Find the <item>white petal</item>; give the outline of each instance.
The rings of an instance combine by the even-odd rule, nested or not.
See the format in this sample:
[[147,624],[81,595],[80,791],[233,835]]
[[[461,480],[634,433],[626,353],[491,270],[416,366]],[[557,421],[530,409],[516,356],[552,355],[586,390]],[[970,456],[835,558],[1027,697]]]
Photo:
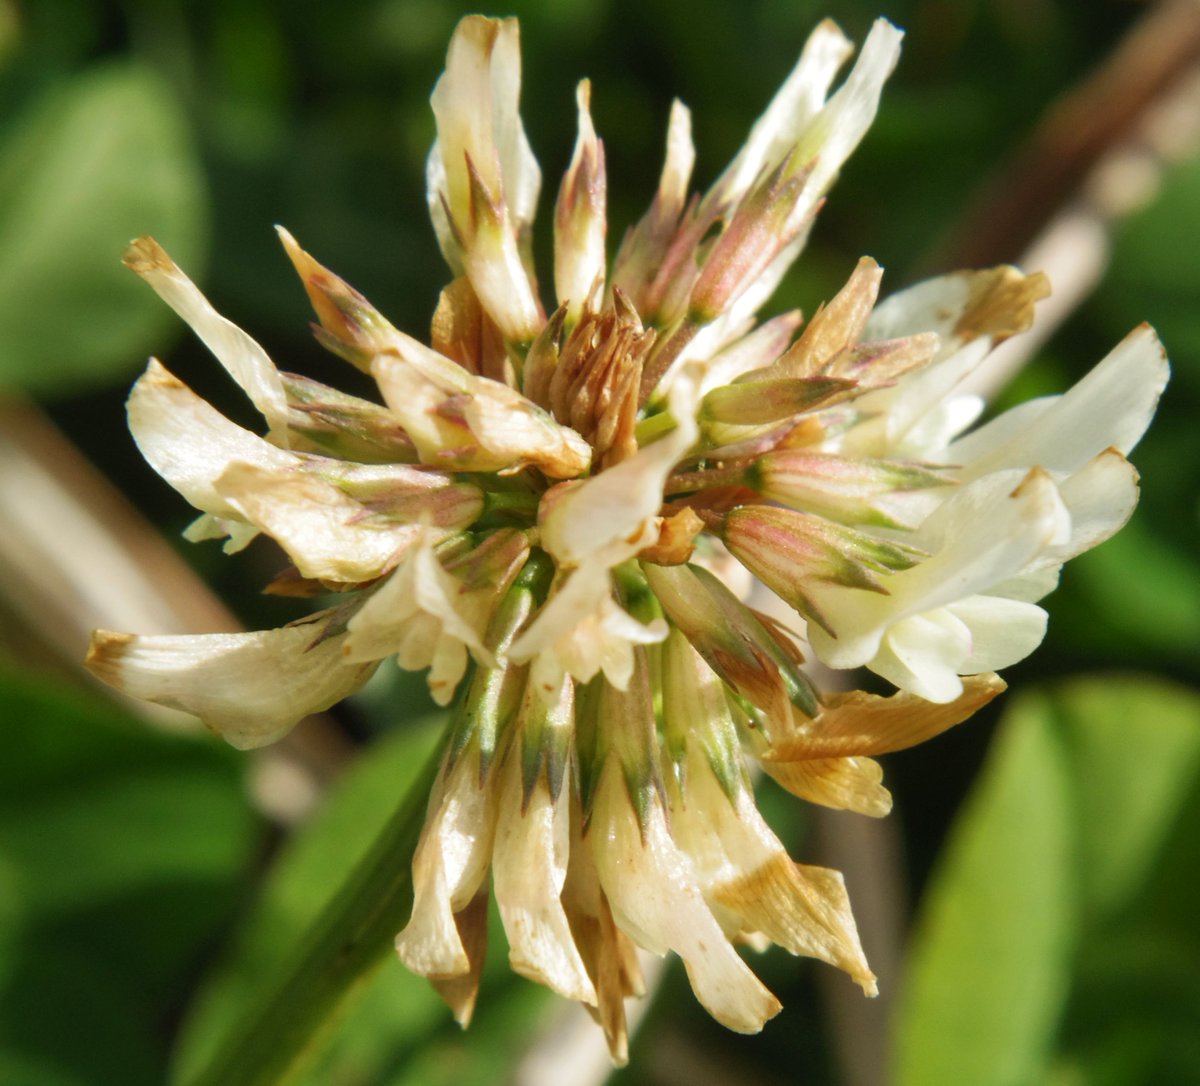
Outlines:
[[1052,480],[1046,473],[1033,471],[1010,493],[1013,478],[1005,474],[981,480],[956,492],[922,525],[915,542],[936,552],[913,568],[879,578],[889,594],[814,585],[812,592],[823,612],[829,615],[838,637],[832,637],[813,623],[808,630],[811,644],[822,661],[835,668],[862,666],[877,655],[884,632],[895,623],[986,591],[1022,572],[1038,555],[1069,538],[1070,519]]
[[397,653],[401,667],[411,670],[430,668],[429,683],[435,702],[447,705],[467,666],[466,649],[484,666],[495,666],[494,658],[482,643],[479,632],[455,603],[462,597],[462,584],[444,569],[432,548],[439,537],[429,528],[422,525],[398,567],[348,622],[347,657],[352,660],[370,660]]
[[1044,407],[1029,424],[1015,434],[1003,415],[952,445],[947,454],[950,461],[965,465],[969,478],[1004,469],[1038,465],[1053,471],[1075,472],[1110,446],[1127,455],[1148,426],[1169,374],[1165,353],[1154,331],[1144,324],[1133,332],[1073,388]]
[[277,629],[247,633],[188,636],[139,636],[96,631],[88,657],[88,667],[106,682],[130,696],[194,714],[234,746],[244,749],[271,743],[309,713],[322,711],[359,688],[374,671],[374,664],[348,664],[343,657],[341,636],[320,640],[324,627],[319,621]]
[[216,481],[232,462],[251,463],[267,469],[288,469],[298,464],[298,459],[228,420],[152,359],[144,375],[136,382],[127,404],[129,426],[138,447],[150,465],[194,507],[218,517],[241,520],[241,514],[216,490]]
[[1106,540],[1127,523],[1137,504],[1139,493],[1137,472],[1121,453],[1109,448],[1065,480],[1059,483],[1059,492],[1071,516],[1071,537],[1069,543],[1051,549],[1046,558],[1047,564],[1056,565],[1098,545]]
[[1034,603],[985,595],[966,598],[946,608],[969,628],[971,636],[971,653],[959,666],[960,674],[973,674],[1005,668],[1023,659],[1035,650],[1044,638],[1048,617],[1045,611]]
[[261,346],[242,330],[216,312],[198,289],[169,258],[153,239],[142,238],[132,244],[126,255],[126,264],[146,281],[181,318],[187,322],[263,414],[277,440],[287,442],[287,404],[282,382],[274,365]]
[[883,19],[876,19],[849,76],[800,137],[798,152],[799,160],[811,154],[816,161],[805,190],[816,198],[829,187],[842,165],[858,145],[875,117],[883,85],[898,61],[903,33]]
[[901,689],[935,703],[947,703],[959,697],[963,690],[959,672],[971,649],[970,629],[946,607],[911,616],[890,626],[882,639],[879,650],[867,666]]
[[643,626],[613,600],[611,581],[606,566],[591,563],[575,570],[551,596],[530,625],[513,643],[506,655],[517,663],[538,658],[552,684],[567,673],[580,682],[588,682],[602,671],[609,683],[622,690],[627,688],[633,669],[633,645],[658,643],[667,637],[667,624],[660,619]]

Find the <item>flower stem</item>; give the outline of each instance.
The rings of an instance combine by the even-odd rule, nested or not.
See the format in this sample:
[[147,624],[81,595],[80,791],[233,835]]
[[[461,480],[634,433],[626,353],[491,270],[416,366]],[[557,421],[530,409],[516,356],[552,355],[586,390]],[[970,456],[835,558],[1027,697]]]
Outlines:
[[371,847],[297,947],[288,967],[265,985],[260,1000],[229,1035],[201,1073],[185,1081],[187,1086],[279,1086],[296,1081],[357,989],[387,957],[397,931],[407,922],[412,902],[411,860],[424,821],[427,800],[445,746],[441,742]]

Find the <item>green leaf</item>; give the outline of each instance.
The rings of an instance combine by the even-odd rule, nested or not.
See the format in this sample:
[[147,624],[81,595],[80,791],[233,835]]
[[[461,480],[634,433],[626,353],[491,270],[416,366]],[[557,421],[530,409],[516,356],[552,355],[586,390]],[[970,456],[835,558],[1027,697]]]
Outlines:
[[1126,904],[1144,886],[1166,838],[1176,823],[1200,768],[1200,702],[1187,691],[1162,681],[1114,679],[1103,682],[1079,682],[1053,687],[1049,692],[1055,720],[1067,745],[1076,799],[1077,853],[1083,904],[1098,920]]
[[984,774],[961,815],[921,912],[901,1015],[895,1023],[898,1083],[967,1082],[981,1086],[1038,1082],[1106,1084],[1188,1081],[1200,1079],[1200,1046],[1190,1039],[1200,1007],[1200,946],[1195,937],[1194,873],[1200,861],[1200,696],[1162,681],[1127,677],[1075,680],[1015,698],[1002,722]]
[[47,393],[82,390],[136,369],[173,324],[173,316],[151,291],[121,265],[121,255],[131,237],[153,233],[194,277],[198,273],[207,221],[207,206],[201,171],[185,117],[167,82],[150,70],[128,61],[90,70],[35,101],[4,129],[0,158],[0,386]]
[[[287,844],[227,957],[191,1011],[176,1054],[173,1079],[179,1082],[234,1081],[218,1067],[236,1066],[241,1081],[272,1082],[306,1044],[315,1057],[320,1028],[327,1025],[352,984],[363,982],[373,997],[366,1013],[378,1021],[380,1004],[390,1003],[392,1030],[381,1038],[365,1029],[355,1035],[364,1047],[349,1046],[346,1060],[371,1071],[365,1078],[345,1081],[372,1081],[375,1062],[391,1056],[394,1043],[421,1036],[444,1011],[424,981],[408,975],[397,965],[366,981],[372,967],[386,960],[385,952],[410,909],[410,855],[422,822],[430,779],[429,763],[442,733],[437,720],[407,725],[373,747],[336,787],[314,819]],[[286,1022],[288,1002],[307,1021],[294,1027]],[[338,956],[344,943],[356,963],[352,969]],[[297,970],[315,981],[310,988],[296,981]],[[342,1081],[335,1075],[318,1081]]]
[[132,1086],[162,1082],[166,1009],[180,999],[206,949],[229,916],[257,837],[257,823],[245,798],[239,757],[208,738],[156,734],[82,695],[0,672],[0,739],[6,756],[0,761],[0,1006],[0,1080],[19,1082],[118,1082]]
[[902,1086],[960,1082],[978,1086],[1039,1082],[1066,992],[1075,910],[1071,865],[1071,801],[1066,756],[1052,723],[1050,702],[1043,696],[1027,695],[1009,708],[982,776],[958,820],[918,922],[898,1026],[896,1080]]

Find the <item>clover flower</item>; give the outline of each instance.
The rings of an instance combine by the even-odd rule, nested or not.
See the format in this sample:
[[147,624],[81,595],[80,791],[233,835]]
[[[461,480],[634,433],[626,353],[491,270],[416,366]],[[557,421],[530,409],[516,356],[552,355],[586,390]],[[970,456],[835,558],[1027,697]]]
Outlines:
[[[490,883],[517,971],[593,1009],[618,1062],[628,1051],[623,998],[643,991],[634,948],[679,954],[702,1005],[732,1030],[757,1031],[780,1007],[733,946],[775,944],[842,968],[870,995],[875,989],[838,872],[794,863],[754,806],[751,762],[804,800],[879,817],[891,808],[875,756],[922,742],[963,720],[1004,688],[994,672],[1027,656],[1044,636],[1043,598],[1066,560],[1116,532],[1136,505],[1137,476],[1125,457],[1145,429],[1167,376],[1165,355],[1149,327],[1138,328],[1069,393],[1028,403],[970,431],[983,404],[954,390],[998,342],[1027,328],[1047,282],[1009,267],[942,276],[878,301],[882,270],[868,257],[806,324],[793,312],[756,325],[755,313],[800,251],[835,174],[870,126],[902,35],[877,21],[843,84],[829,91],[852,46],[831,22],[823,22],[740,152],[704,196],[688,196],[693,157],[688,109],[673,105],[658,191],[607,262],[604,149],[589,117],[590,85],[578,87],[578,141],[554,204],[554,309],[544,305],[532,268],[530,237],[541,179],[518,115],[520,64],[516,21],[468,17],[458,26],[432,100],[438,135],[428,160],[429,209],[453,276],[434,314],[430,347],[392,326],[369,302],[279,231],[319,319],[318,340],[378,383],[381,405],[278,370],[252,338],[219,316],[152,239],[134,241],[125,260],[192,326],[265,417],[266,438],[228,421],[153,360],[129,397],[129,426],[148,462],[202,514],[187,534],[238,549],[260,532],[276,540],[292,564],[280,584],[339,596],[337,605],[283,629],[189,638],[96,633],[89,666],[124,693],[189,711],[237,747],[257,747],[359,688],[386,657],[427,673],[433,699],[451,707],[451,732],[414,860],[414,909],[395,946],[406,966],[430,979],[464,1025],[472,1013],[482,960]],[[741,601],[729,572],[734,559],[789,604],[817,659],[836,669],[870,668],[898,688],[894,695],[819,692],[807,676],[796,633]]]

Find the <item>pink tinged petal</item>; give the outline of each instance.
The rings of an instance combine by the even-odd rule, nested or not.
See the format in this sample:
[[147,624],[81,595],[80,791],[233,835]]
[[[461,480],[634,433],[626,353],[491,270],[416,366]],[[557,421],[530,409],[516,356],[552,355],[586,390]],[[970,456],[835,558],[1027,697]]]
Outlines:
[[325,627],[317,620],[298,625],[249,633],[184,636],[140,636],[102,631],[94,633],[86,664],[93,673],[125,694],[199,716],[206,726],[241,750],[261,746],[276,740],[307,715],[325,710],[363,685],[376,665],[346,663],[339,635],[322,640]]
[[809,628],[810,641],[819,658],[832,668],[860,667],[874,658],[886,631],[896,623],[986,591],[1023,571],[1040,553],[1069,539],[1070,519],[1051,477],[1035,468],[1010,493],[1008,476],[986,479],[958,491],[937,510],[914,540],[936,552],[910,569],[880,577],[886,595],[817,584],[810,589],[823,613],[832,617],[833,634],[814,625]]
[[129,427],[139,448],[150,465],[194,507],[220,518],[240,521],[241,515],[216,488],[217,479],[233,462],[252,463],[266,470],[290,470],[299,464],[298,458],[229,421],[153,359],[131,392],[127,406]]
[[496,899],[508,940],[510,964],[515,971],[571,999],[597,1005],[596,992],[575,943],[561,899],[566,876],[570,842],[569,789],[563,789],[552,799],[545,778],[539,778],[525,802],[520,757],[512,750],[502,771],[492,866]]
[[558,301],[568,305],[567,320],[571,325],[577,322],[584,306],[597,309],[604,287],[606,261],[605,245],[606,225],[606,183],[603,144],[597,139],[590,113],[590,84],[585,80],[578,85],[576,98],[578,110],[578,135],[572,159],[559,191],[555,217],[555,288]]
[[456,363],[403,333],[395,332],[391,345],[394,351],[375,356],[370,368],[386,401],[414,441],[423,462],[464,470],[493,471],[535,465],[552,478],[574,477],[587,469],[592,450],[578,433],[554,421],[545,411],[511,388],[488,378],[469,374]]
[[609,766],[600,784],[588,832],[599,878],[618,926],[639,944],[659,956],[672,949],[683,959],[693,990],[708,1012],[726,1027],[742,1033],[756,1032],[780,1010],[780,1005],[737,955],[705,902],[686,857],[672,839],[661,807],[653,800],[640,827],[621,775]]
[[746,142],[714,186],[711,198],[718,198],[722,204],[738,202],[765,169],[774,168],[789,154],[803,131],[822,107],[836,73],[853,51],[852,45],[832,20],[823,20],[811,34],[796,65],[752,129]]
[[655,316],[662,307],[660,273],[687,203],[689,185],[695,157],[691,133],[691,114],[680,100],[673,100],[669,117],[665,159],[658,187],[649,209],[636,226],[626,232],[614,260],[612,283],[625,292],[638,312],[647,319]]
[[672,809],[672,828],[676,841],[691,859],[706,900],[729,938],[760,934],[794,954],[814,957],[847,971],[869,996],[877,994],[875,979],[865,960],[841,875],[831,870],[795,865],[761,816],[748,787],[740,786],[731,802],[703,756],[693,749],[689,753],[685,788],[678,790]]
[[1144,324],[1129,335],[1085,377],[1063,395],[1043,404],[1026,426],[1014,433],[1004,415],[951,445],[946,456],[964,466],[968,477],[977,477],[990,472],[1036,464],[1056,472],[1075,472],[1110,446],[1126,455],[1136,445],[1149,423],[1170,374],[1165,353],[1153,329]]
[[701,390],[704,394],[731,384],[743,375],[757,369],[765,368],[778,359],[786,349],[793,335],[803,322],[799,310],[792,310],[765,321],[751,332],[721,350],[711,358],[699,364],[703,370]]
[[545,323],[528,271],[523,261],[518,239],[503,205],[495,203],[471,170],[471,216],[476,228],[465,253],[465,270],[480,303],[508,341],[517,344],[530,344]]
[[432,979],[455,978],[469,973],[473,965],[460,937],[455,915],[470,905],[487,874],[492,848],[496,807],[491,782],[481,784],[477,751],[457,759],[452,770],[444,771],[430,798],[425,824],[413,860],[414,905],[409,922],[396,938],[396,950],[404,964],[414,972]]
[[395,524],[369,517],[369,510],[326,481],[301,471],[266,468],[247,463],[235,463],[226,468],[216,482],[216,489],[241,516],[277,541],[304,577],[333,582],[350,583],[368,581],[390,570],[400,553],[412,543],[420,529],[414,524]]
[[[797,148],[793,154],[793,162],[813,165],[806,187],[813,204],[831,185],[842,165],[853,152],[874,120],[883,86],[898,61],[903,33],[883,19],[878,19],[874,23],[851,71],[845,82],[799,136]],[[799,207],[796,213],[808,213]]]
[[287,402],[282,382],[276,368],[260,345],[234,324],[218,314],[199,291],[152,238],[142,237],[131,243],[124,257],[125,264],[147,282],[193,330],[212,352],[265,417],[274,436],[283,444],[287,443]]

